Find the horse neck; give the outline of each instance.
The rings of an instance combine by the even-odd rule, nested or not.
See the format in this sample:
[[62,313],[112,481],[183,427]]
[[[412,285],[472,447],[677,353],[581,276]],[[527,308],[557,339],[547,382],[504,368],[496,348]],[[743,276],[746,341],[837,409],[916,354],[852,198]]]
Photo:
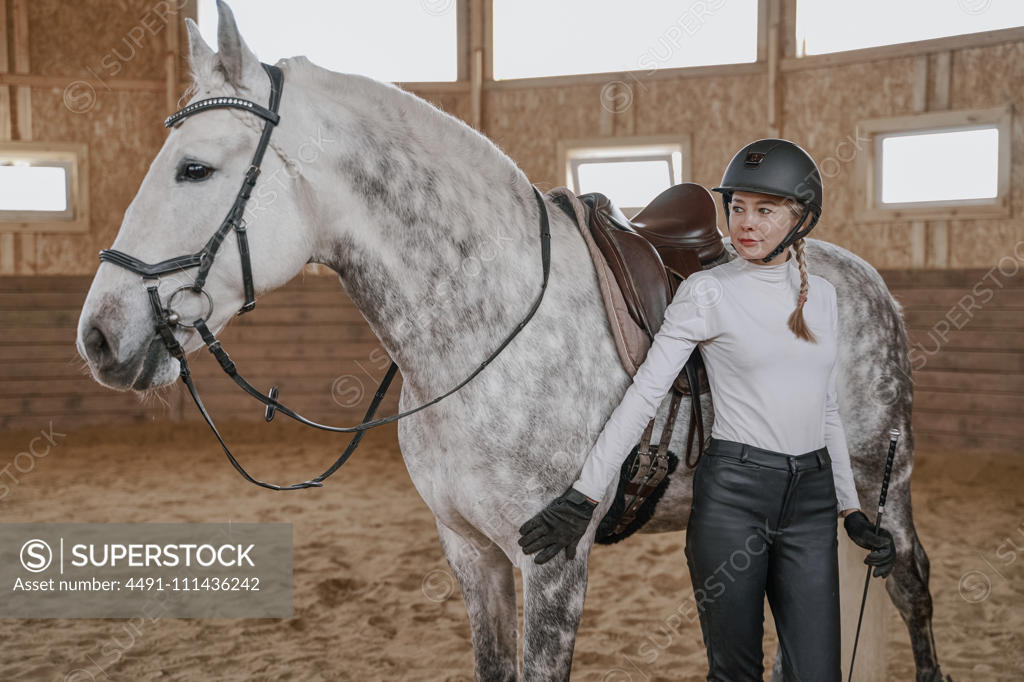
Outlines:
[[338,140],[324,145],[330,162],[315,165],[324,171],[313,183],[321,234],[313,259],[336,270],[344,288],[402,372],[405,384],[431,392],[455,384],[511,331],[536,296],[541,279],[538,210],[532,187],[524,173],[495,145],[467,125],[398,88],[364,78],[327,72],[337,89],[316,110],[327,112],[322,121],[326,138]]

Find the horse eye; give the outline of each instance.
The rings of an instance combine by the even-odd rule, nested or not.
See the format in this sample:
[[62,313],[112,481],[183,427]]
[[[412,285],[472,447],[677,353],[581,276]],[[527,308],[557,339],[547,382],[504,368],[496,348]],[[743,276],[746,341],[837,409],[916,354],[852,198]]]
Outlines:
[[203,164],[192,162],[184,165],[179,172],[178,180],[200,181],[206,179],[213,173],[213,169]]

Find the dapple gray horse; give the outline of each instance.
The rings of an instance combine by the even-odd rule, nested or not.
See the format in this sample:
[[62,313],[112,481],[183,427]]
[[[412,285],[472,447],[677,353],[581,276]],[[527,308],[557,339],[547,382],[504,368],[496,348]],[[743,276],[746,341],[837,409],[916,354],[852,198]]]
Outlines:
[[[360,76],[334,73],[297,56],[277,63],[286,75],[280,120],[246,216],[257,295],[286,284],[309,262],[328,265],[403,374],[401,410],[420,405],[462,381],[525,314],[541,285],[539,211],[528,178],[497,146],[467,125],[395,86]],[[573,482],[593,441],[631,381],[617,355],[592,263],[576,225],[550,201],[551,269],[547,292],[534,317],[489,366],[463,388],[435,405],[399,421],[399,446],[414,485],[435,516],[441,544],[460,585],[471,623],[477,680],[568,680],[596,526],[614,497],[607,494],[573,562],[558,558],[538,566],[518,546],[518,527]],[[810,270],[837,286],[841,332],[839,401],[862,507],[872,517],[883,471],[885,434],[893,427],[902,430],[884,525],[894,534],[899,559],[885,587],[909,628],[919,680],[942,680],[932,634],[928,559],[913,527],[909,482],[912,467],[911,390],[906,335],[899,307],[872,266],[844,249],[811,238],[806,246]],[[214,109],[188,119],[171,131],[126,212],[113,246],[151,263],[198,249],[215,229],[246,168],[262,122],[236,109]],[[141,278],[105,262],[98,269],[81,313],[77,345],[97,381],[114,389],[148,391],[177,380],[178,365],[157,337]],[[218,52],[214,53],[187,19],[194,99],[229,94],[265,104],[270,93],[267,75],[240,36],[229,7],[219,1]],[[205,287],[216,305],[208,326],[217,334],[242,303],[241,272],[231,233]],[[691,502],[692,471],[680,465],[645,532],[684,530]],[[525,612],[522,670],[517,655],[518,630],[514,567],[522,570]],[[688,408],[683,404],[671,449],[683,452]],[[175,331],[188,353],[203,346],[197,334]],[[159,291],[163,300],[182,281],[163,280]],[[708,425],[713,418],[709,399],[701,405]],[[667,400],[657,418],[664,423]]]

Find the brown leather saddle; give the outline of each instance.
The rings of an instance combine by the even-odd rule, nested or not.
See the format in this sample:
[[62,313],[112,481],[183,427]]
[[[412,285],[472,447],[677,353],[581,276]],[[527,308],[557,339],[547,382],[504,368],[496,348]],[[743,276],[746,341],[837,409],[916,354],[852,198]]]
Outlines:
[[[727,255],[717,223],[716,202],[704,187],[695,183],[682,183],[666,189],[630,221],[603,193],[588,193],[577,197],[587,208],[587,228],[613,274],[631,318],[652,341],[664,318],[665,312],[680,283],[693,273],[722,261]],[[619,534],[633,521],[639,509],[667,475],[669,469],[667,452],[681,396],[691,395],[691,413],[685,458],[688,466],[695,467],[702,451],[705,434],[698,396],[710,391],[699,348],[695,350],[673,383],[669,414],[656,451],[651,451],[650,440],[654,423],[653,418],[643,433],[625,490],[625,509],[614,532]],[[697,457],[690,461],[695,432],[697,436]]]

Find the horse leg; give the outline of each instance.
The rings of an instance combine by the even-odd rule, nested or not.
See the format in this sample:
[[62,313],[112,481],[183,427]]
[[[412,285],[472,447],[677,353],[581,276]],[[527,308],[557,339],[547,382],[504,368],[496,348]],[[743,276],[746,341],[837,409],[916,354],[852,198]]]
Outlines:
[[437,527],[442,548],[459,584],[470,622],[475,664],[475,677],[478,682],[518,681],[518,668],[516,588],[512,564],[502,550],[482,534],[472,530],[468,538],[452,530],[438,520]]
[[583,607],[587,583],[587,570],[589,547],[583,546],[589,541],[586,535],[580,542],[574,559],[568,562],[563,551],[544,564],[536,565],[531,554],[522,565],[524,600],[524,645],[523,649],[524,671],[523,682],[561,682],[569,680],[576,635]]
[[928,588],[930,563],[915,530],[908,508],[906,522],[902,525],[904,532],[894,534],[897,551],[897,559],[893,570],[886,580],[886,589],[908,628],[916,667],[916,682],[951,682],[951,678],[942,674],[938,661],[932,626],[932,599]]

